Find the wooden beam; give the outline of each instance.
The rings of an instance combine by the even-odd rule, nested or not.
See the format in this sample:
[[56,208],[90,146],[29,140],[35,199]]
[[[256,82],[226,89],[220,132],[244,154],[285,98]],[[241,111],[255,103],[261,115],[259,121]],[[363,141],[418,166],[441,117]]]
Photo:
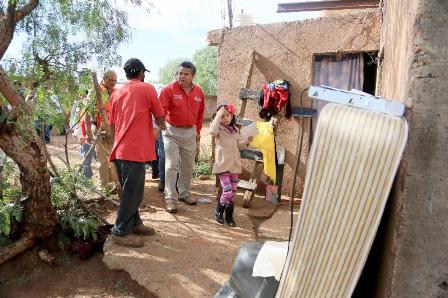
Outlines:
[[277,12],[280,13],[311,11],[331,10],[354,9],[378,8],[380,0],[329,0],[327,1],[312,1],[289,3],[280,3],[279,2]]

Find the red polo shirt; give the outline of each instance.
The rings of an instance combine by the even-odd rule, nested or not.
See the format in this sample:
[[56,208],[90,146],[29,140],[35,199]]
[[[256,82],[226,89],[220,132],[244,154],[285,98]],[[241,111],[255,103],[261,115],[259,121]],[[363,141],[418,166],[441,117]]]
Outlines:
[[202,90],[199,86],[194,84],[188,95],[184,91],[178,81],[174,81],[168,85],[162,90],[159,98],[165,113],[165,120],[172,125],[177,126],[196,126],[197,134],[200,134],[204,117],[205,101],[204,94]]
[[110,162],[116,159],[141,162],[145,162],[156,159],[154,147],[154,141],[152,119],[151,114],[155,117],[160,117],[164,115],[162,108],[158,99],[156,90],[152,85],[136,80],[129,80],[121,88],[116,90],[112,95],[110,100],[109,123],[114,127],[115,135],[114,144],[109,158]]

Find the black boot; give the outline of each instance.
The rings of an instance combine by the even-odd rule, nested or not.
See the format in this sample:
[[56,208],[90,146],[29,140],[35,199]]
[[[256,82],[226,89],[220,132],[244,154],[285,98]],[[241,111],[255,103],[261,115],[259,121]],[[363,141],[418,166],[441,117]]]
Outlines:
[[231,227],[235,227],[236,225],[233,218],[234,204],[227,204],[225,208],[225,219],[227,224]]
[[225,224],[224,223],[224,219],[223,216],[225,208],[225,204],[224,206],[220,204],[219,200],[215,211],[216,222],[221,225]]

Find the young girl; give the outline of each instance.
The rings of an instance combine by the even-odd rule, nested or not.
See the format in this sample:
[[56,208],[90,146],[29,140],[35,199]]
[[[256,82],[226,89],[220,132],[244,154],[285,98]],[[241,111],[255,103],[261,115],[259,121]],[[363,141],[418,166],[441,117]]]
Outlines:
[[224,210],[225,212],[225,221],[230,227],[234,227],[235,223],[233,217],[233,212],[238,181],[238,177],[242,170],[240,154],[240,149],[244,148],[253,139],[242,140],[238,129],[235,126],[235,108],[231,105],[222,105],[218,107],[216,115],[210,125],[209,132],[214,137],[216,142],[215,153],[215,161],[213,167],[212,173],[218,174],[223,191],[215,211],[216,220],[218,224],[224,224]]

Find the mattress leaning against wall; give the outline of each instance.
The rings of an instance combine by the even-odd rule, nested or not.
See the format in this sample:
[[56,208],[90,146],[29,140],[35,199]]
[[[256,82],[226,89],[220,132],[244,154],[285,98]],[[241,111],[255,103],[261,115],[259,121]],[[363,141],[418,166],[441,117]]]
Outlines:
[[355,287],[365,263],[376,233],[407,139],[408,127],[404,118],[336,104],[329,104],[322,110],[316,131],[316,135],[309,159],[302,206],[299,215],[286,265],[276,297],[350,297]]

